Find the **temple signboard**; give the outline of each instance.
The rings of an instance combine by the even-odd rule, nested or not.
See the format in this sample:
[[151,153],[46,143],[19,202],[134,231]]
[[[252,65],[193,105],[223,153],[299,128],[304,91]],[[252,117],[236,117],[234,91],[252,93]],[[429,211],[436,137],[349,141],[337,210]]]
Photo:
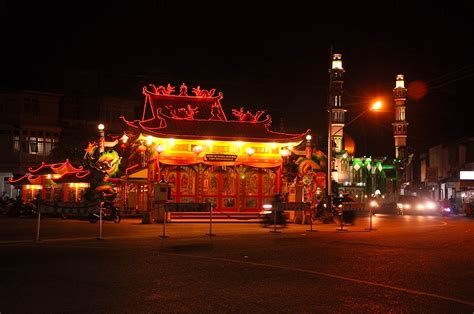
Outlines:
[[206,160],[209,161],[229,162],[235,162],[238,156],[237,155],[223,154],[206,154],[205,157]]

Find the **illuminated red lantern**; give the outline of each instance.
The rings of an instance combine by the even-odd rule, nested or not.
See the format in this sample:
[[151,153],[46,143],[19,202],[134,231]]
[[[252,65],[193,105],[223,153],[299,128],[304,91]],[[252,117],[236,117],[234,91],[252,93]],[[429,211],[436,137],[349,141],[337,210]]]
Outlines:
[[147,147],[144,145],[140,145],[139,147],[138,145],[137,152],[140,152],[141,153],[146,151]]

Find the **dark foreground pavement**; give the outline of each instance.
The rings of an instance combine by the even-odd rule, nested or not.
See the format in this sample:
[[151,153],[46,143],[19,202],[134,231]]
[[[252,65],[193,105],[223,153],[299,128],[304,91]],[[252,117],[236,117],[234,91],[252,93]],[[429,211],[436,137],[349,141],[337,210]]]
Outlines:
[[344,226],[345,231],[339,231],[340,225],[315,224],[311,233],[308,225],[290,225],[279,233],[273,233],[255,223],[213,223],[212,232],[217,236],[208,236],[209,224],[175,223],[167,225],[166,235],[170,238],[162,238],[162,225],[142,225],[139,220],[124,220],[121,224],[105,223],[103,227],[103,240],[97,240],[98,225],[82,221],[47,219],[42,223],[41,241],[36,242],[36,222],[31,219],[0,219],[0,313],[7,313],[309,313],[474,313],[474,219],[456,217],[445,219],[438,217],[398,217],[379,215],[373,220],[373,231],[368,232],[368,218],[358,219],[354,226]]

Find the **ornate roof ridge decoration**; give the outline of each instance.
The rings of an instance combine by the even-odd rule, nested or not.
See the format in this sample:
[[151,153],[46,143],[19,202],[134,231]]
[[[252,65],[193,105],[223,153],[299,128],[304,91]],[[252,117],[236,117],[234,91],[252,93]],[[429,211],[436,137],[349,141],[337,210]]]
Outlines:
[[182,83],[179,94],[171,94],[175,92],[175,87],[169,84],[165,87],[161,85],[157,87],[153,84],[148,84],[148,86],[144,86],[142,90],[143,94],[147,95],[164,96],[182,97],[197,98],[210,98],[220,100],[223,98],[223,93],[219,92],[217,96],[214,96],[216,89],[211,89],[209,90],[203,89],[199,86],[191,89],[194,94],[194,96],[188,94],[187,92],[188,88],[186,84]]
[[[232,114],[237,117],[239,121],[243,122],[244,121],[254,122],[258,122],[259,118],[265,113],[265,110],[260,110],[253,114],[248,110],[244,113],[244,107],[240,107],[237,111],[237,109],[232,109]],[[271,123],[271,116],[267,114],[266,116],[266,120],[270,120],[270,125]]]
[[49,170],[56,174],[61,174],[65,172],[79,172],[84,170],[83,166],[75,167],[69,162],[69,158],[64,161],[66,162],[58,163],[47,164],[43,161],[39,167],[35,169],[31,167],[28,168],[28,172],[32,173],[33,174],[37,173],[41,170],[45,171],[46,172]]
[[[139,126],[143,128],[144,129],[152,129],[150,130],[166,128],[167,126],[166,120],[165,117],[167,117],[166,115],[162,113],[162,108],[158,108],[157,110],[157,114],[155,118],[153,118],[145,120],[139,120],[138,122]],[[158,126],[152,128],[144,126],[145,123],[154,121],[158,120],[159,122]]]
[[17,179],[9,178],[8,177],[8,181],[10,184],[17,185],[22,185],[37,184],[41,184],[41,177],[40,175],[36,175],[28,174],[28,173]]
[[88,170],[82,170],[84,171],[72,172],[66,172],[62,174],[58,177],[54,178],[51,179],[54,181],[59,180],[62,178],[69,176],[74,176],[80,179],[87,177],[91,172]]
[[[172,114],[171,116],[164,113],[163,112],[162,108],[157,108],[157,115],[155,119],[139,120],[138,122],[141,127],[143,122],[143,124],[152,120],[160,120],[160,126],[154,129],[165,128],[167,124],[166,119],[182,120],[205,121],[216,121],[230,123],[261,123],[270,126],[272,122],[271,115],[267,114],[263,120],[258,120],[265,111],[257,111],[255,115],[248,111],[242,114],[241,118],[237,120],[227,120],[225,121],[217,119],[206,119],[192,118],[191,116],[187,117],[181,117]],[[233,109],[233,112],[238,112],[237,110]]]
[[141,121],[143,121],[147,115],[156,118],[158,114],[158,109],[162,107],[162,113],[171,117],[185,119],[191,119],[228,120],[219,101],[224,97],[221,91],[217,96],[213,96],[217,90],[213,89],[209,90],[203,89],[199,86],[191,89],[194,95],[188,95],[188,88],[185,83],[182,83],[179,94],[173,94],[176,89],[169,84],[165,87],[161,85],[157,87],[153,84],[143,87],[142,91],[145,96],[145,100],[143,112]]
[[90,177],[91,173],[88,169],[83,171],[75,172],[66,172],[64,173],[60,176],[55,178],[51,178],[52,181],[58,184],[70,183],[81,182],[89,182],[91,178]]
[[193,95],[188,95],[188,86],[183,82],[177,93],[175,86],[156,86],[152,84],[142,87],[145,98],[142,117],[132,121],[128,120],[123,116],[119,117],[135,132],[145,132],[155,136],[180,138],[201,139],[241,140],[275,142],[299,141],[310,132],[309,130],[304,133],[293,134],[271,131],[272,118],[270,114],[265,114],[265,110],[250,111],[242,107],[231,110],[236,119],[228,120],[222,108],[220,101],[224,96],[221,92],[215,97],[216,89],[209,90],[203,89],[199,86],[192,88]]
[[11,183],[15,183],[20,182],[20,181],[28,178],[29,176],[29,174],[26,174],[22,176],[16,179],[15,179],[11,177],[8,178],[8,182]]

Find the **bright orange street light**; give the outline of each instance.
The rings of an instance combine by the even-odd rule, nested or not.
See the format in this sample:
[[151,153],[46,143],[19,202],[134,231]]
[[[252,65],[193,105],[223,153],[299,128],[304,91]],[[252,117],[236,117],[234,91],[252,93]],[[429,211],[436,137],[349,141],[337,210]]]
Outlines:
[[370,109],[372,111],[380,111],[382,109],[383,105],[382,101],[379,100],[375,102]]
[[341,130],[351,124],[359,118],[365,114],[370,111],[378,112],[381,111],[382,107],[383,107],[383,103],[381,100],[377,100],[367,109],[363,111],[347,123],[334,133],[335,134],[339,133]]

